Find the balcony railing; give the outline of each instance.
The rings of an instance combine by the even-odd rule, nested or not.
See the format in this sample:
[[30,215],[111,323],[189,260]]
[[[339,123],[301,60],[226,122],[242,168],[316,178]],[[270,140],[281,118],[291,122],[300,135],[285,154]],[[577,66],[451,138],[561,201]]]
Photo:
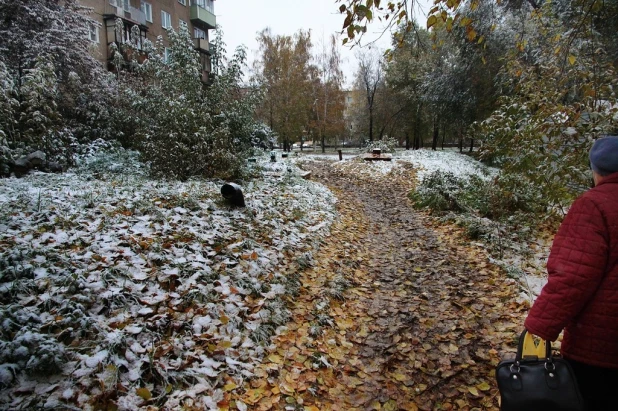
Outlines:
[[195,38],[194,41],[194,45],[196,49],[209,53],[210,53],[210,43],[205,39],[199,38]]
[[144,12],[134,7],[130,7],[129,11],[125,11],[122,7],[119,7],[106,3],[104,13],[106,15],[112,15],[123,19],[128,20],[141,25],[146,25],[146,16]]
[[191,0],[191,5],[195,5],[200,6],[200,7],[205,9],[211,13],[214,14],[214,1],[212,0]]
[[216,29],[216,16],[214,15],[214,11],[211,6],[210,9],[205,8],[208,4],[208,2],[194,0],[191,3],[190,14],[190,18],[193,23],[203,27],[207,29]]

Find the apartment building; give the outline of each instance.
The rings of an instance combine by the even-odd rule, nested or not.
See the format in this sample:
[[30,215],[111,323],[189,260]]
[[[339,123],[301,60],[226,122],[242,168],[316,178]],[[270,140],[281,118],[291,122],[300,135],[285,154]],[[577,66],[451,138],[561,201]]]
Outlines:
[[[209,31],[216,28],[216,17],[214,13],[214,0],[80,0],[81,4],[94,10],[90,16],[100,24],[90,28],[90,40],[97,45],[95,53],[97,58],[112,69],[110,44],[115,43],[119,45],[130,40],[133,26],[139,27],[140,39],[135,39],[138,45],[145,39],[155,42],[158,36],[162,36],[165,45],[167,41],[167,29],[172,28],[177,31],[181,25],[187,26],[194,40],[195,49],[199,51],[202,68],[202,81],[208,83],[210,79],[211,67],[211,45],[209,41]],[[121,36],[115,31],[117,17],[124,21],[124,32]]]

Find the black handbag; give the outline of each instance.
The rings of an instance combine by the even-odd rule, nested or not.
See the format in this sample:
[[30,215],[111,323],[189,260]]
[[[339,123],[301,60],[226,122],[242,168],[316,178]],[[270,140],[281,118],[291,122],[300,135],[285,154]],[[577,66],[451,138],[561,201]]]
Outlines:
[[501,361],[496,368],[496,378],[501,397],[501,411],[583,411],[585,407],[571,366],[563,358],[553,357],[551,351],[551,342],[543,340],[537,345],[531,335],[525,329],[520,336],[516,358]]

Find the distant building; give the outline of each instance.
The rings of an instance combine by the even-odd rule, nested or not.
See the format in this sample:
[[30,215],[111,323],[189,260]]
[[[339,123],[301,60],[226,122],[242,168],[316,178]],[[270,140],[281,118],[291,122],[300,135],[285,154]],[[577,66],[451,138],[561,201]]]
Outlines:
[[[216,29],[216,17],[214,13],[214,0],[150,0],[146,1],[136,0],[79,0],[82,5],[93,8],[91,16],[100,25],[91,27],[89,34],[90,40],[98,45],[96,57],[109,68],[112,68],[112,59],[110,46],[113,42],[120,46],[131,38],[131,32],[134,25],[139,28],[140,38],[135,40],[139,47],[143,40],[147,39],[154,43],[158,36],[162,36],[165,45],[167,42],[166,28],[178,30],[181,25],[186,25],[194,40],[195,49],[199,51],[202,68],[202,82],[209,82],[211,70],[211,45],[209,41],[209,30]],[[121,37],[115,32],[116,18],[121,18],[124,23],[124,32]]]

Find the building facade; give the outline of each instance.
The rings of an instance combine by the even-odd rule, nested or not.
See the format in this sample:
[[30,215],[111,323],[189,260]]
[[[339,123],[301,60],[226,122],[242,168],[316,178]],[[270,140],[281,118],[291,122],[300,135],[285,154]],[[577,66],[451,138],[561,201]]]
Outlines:
[[[89,37],[92,42],[96,44],[95,51],[96,57],[109,68],[113,70],[111,46],[113,42],[119,46],[130,39],[139,46],[145,38],[155,43],[159,35],[163,37],[164,46],[167,46],[167,29],[172,28],[177,31],[183,24],[187,27],[193,39],[195,48],[200,54],[200,60],[202,67],[202,81],[207,83],[210,79],[211,67],[211,47],[209,31],[216,28],[216,17],[214,13],[214,0],[80,0],[80,4],[93,9],[91,16],[98,24],[90,27]],[[116,32],[116,21],[118,18],[122,19],[125,31],[121,34]],[[139,28],[139,39],[131,39],[134,25]]]

